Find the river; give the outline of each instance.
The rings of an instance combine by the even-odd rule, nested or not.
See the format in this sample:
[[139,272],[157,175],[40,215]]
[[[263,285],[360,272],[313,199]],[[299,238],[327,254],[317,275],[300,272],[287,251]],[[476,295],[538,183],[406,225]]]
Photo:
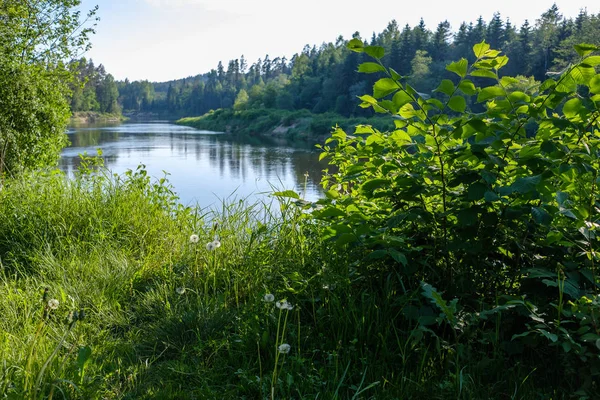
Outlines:
[[233,201],[245,199],[251,202],[265,200],[273,190],[294,190],[310,202],[318,199],[322,193],[319,183],[325,166],[318,161],[319,153],[310,147],[302,148],[276,144],[271,141],[254,138],[238,139],[226,134],[203,131],[166,122],[153,122],[71,127],[67,133],[72,144],[63,150],[59,168],[71,175],[80,163],[80,154],[96,155],[97,148],[101,148],[105,166],[113,173],[121,174],[130,169],[134,170],[142,163],[150,176],[158,180],[166,175],[184,205],[214,206],[222,200]]

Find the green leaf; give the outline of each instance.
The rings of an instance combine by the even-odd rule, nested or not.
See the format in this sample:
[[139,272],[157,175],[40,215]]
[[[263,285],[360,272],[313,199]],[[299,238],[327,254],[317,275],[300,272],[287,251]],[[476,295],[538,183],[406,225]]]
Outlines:
[[446,66],[446,70],[450,71],[455,73],[462,78],[464,78],[467,74],[468,67],[468,63],[466,59],[462,57],[462,59],[456,62],[452,62],[452,63]]
[[479,70],[472,71],[470,75],[476,77],[484,77],[493,79],[497,79],[497,74],[489,70],[481,69],[477,69]]
[[[435,305],[441,310],[450,324],[451,324],[453,327],[456,321],[455,314],[455,310],[450,306],[448,304],[438,292],[436,288],[429,284],[421,281],[421,285],[423,292],[424,296],[426,297]],[[453,302],[449,303],[453,305]]]
[[543,329],[539,329],[539,332],[544,336],[553,342],[555,342],[558,340],[558,336],[556,334],[550,333]]
[[399,109],[406,104],[412,102],[413,98],[407,93],[403,90],[401,90],[394,94],[392,101],[393,101],[395,106]]
[[497,71],[503,67],[508,63],[509,59],[507,56],[499,56],[501,57],[497,57],[494,61],[495,61],[494,69]]
[[373,94],[375,98],[381,98],[386,96],[398,90],[399,88],[398,84],[393,80],[389,78],[383,78],[374,83]]
[[522,194],[526,194],[535,190],[537,185],[542,181],[542,175],[534,175],[536,176],[524,177],[516,179],[514,183],[510,187],[512,190]]
[[339,217],[347,217],[346,213],[335,207],[331,206],[327,208],[326,208],[315,213],[318,217],[322,218]]
[[358,72],[362,73],[366,73],[371,74],[369,73],[385,72],[386,70],[383,66],[377,63],[371,62],[367,62],[360,64],[358,67]]
[[364,50],[364,45],[362,41],[360,39],[354,38],[348,42],[347,47],[349,49],[356,52],[363,52]]
[[487,190],[487,185],[484,184],[480,182],[477,182],[471,185],[470,185],[467,191],[467,196],[468,200],[475,201],[479,200],[483,198]]
[[408,264],[407,258],[404,254],[400,252],[395,249],[391,248],[389,251],[390,256],[397,262],[405,266]]
[[535,222],[541,225],[549,226],[552,221],[552,217],[550,215],[544,208],[540,207],[532,207],[531,213],[533,218]]
[[412,142],[412,138],[409,134],[402,130],[396,130],[391,134],[392,139],[398,142],[403,143],[408,143]]
[[531,100],[530,96],[525,93],[518,91],[514,91],[516,92],[511,92],[508,97],[512,102],[525,102],[527,103]]
[[481,90],[478,95],[477,100],[478,102],[482,102],[492,98],[503,96],[505,96],[505,91],[501,88],[497,86],[492,86],[481,89]]
[[577,98],[573,98],[566,102],[563,107],[563,113],[566,117],[570,119],[578,115],[578,113],[582,106],[581,100]]
[[89,346],[85,346],[79,348],[77,360],[77,365],[79,370],[83,372],[85,365],[90,359],[92,352],[91,348]]
[[449,96],[450,96],[454,93],[455,89],[453,82],[447,79],[443,79],[445,80],[442,80],[436,91],[443,93]]
[[465,99],[461,96],[453,96],[448,103],[448,107],[454,111],[459,112],[461,113],[465,111],[466,107],[466,103]]
[[481,41],[483,42],[474,45],[473,48],[473,52],[476,58],[480,58],[484,56],[486,52],[490,49],[490,45],[485,42],[485,41]]
[[272,194],[277,197],[291,198],[296,199],[300,199],[300,197],[295,191],[291,190],[285,190],[287,191],[276,192]]
[[356,242],[357,238],[355,234],[351,233],[342,233],[336,240],[336,246],[340,247],[350,243]]
[[365,47],[364,48],[364,52],[370,56],[374,58],[379,59],[383,58],[385,54],[385,51],[383,47],[377,46],[367,46]]
[[362,192],[365,193],[371,193],[377,189],[384,187],[387,187],[390,183],[390,179],[377,178],[375,179],[369,180],[364,183],[361,187]]
[[484,198],[486,202],[493,202],[499,200],[499,196],[494,192],[490,191],[486,191],[484,194]]
[[471,80],[466,79],[460,82],[458,87],[464,94],[469,95],[473,95],[477,93],[477,90],[475,86]]
[[400,109],[398,114],[404,118],[411,118],[415,116],[416,112],[412,104],[408,103],[403,106]]
[[591,44],[584,43],[573,46],[578,54],[583,57],[595,51],[599,50],[598,46]]
[[600,56],[591,56],[586,58],[582,61],[582,65],[583,64],[594,67],[595,66],[600,65]]
[[590,80],[589,84],[589,88],[590,92],[596,94],[600,94],[600,74],[595,76]]
[[371,105],[377,104],[378,100],[373,97],[368,95],[362,95],[364,96],[360,96],[359,99],[366,103],[370,104]]

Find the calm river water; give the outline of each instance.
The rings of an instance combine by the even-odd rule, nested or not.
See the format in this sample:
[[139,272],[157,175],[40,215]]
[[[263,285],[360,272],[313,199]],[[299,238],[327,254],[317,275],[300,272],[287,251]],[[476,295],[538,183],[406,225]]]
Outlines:
[[204,207],[214,205],[222,199],[236,200],[247,198],[252,201],[266,198],[274,186],[277,190],[292,189],[302,194],[304,190],[305,174],[308,173],[305,198],[309,200],[316,200],[322,193],[319,184],[324,166],[318,162],[319,153],[309,148],[297,148],[261,141],[257,139],[239,140],[225,134],[203,131],[164,122],[128,123],[110,126],[87,126],[70,128],[68,135],[72,144],[63,150],[60,166],[62,170],[72,174],[79,164],[79,154],[86,152],[90,155],[95,155],[98,148],[102,149],[105,166],[114,173],[122,173],[129,169],[136,169],[140,164],[144,164],[149,174],[155,178],[163,178],[165,172],[183,204]]

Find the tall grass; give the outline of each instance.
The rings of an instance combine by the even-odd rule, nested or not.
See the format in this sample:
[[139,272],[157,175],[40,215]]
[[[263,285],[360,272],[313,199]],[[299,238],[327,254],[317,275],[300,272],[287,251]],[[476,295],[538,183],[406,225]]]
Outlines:
[[[152,182],[142,168],[118,177],[105,173],[84,173],[71,180],[57,172],[31,174],[5,183],[0,195],[0,393],[12,398],[126,399],[155,398],[191,399],[232,398],[382,399],[391,398],[550,398],[532,396],[537,389],[527,368],[476,355],[464,365],[455,365],[454,350],[425,339],[415,322],[400,317],[415,296],[398,290],[403,286],[396,275],[378,276],[360,268],[361,259],[334,250],[321,239],[322,229],[289,202],[281,200],[277,214],[260,204],[249,205],[242,201],[224,202],[219,210],[181,207],[167,182]],[[294,306],[292,310],[281,310],[264,298],[267,293]],[[50,298],[60,301],[57,310],[48,307]],[[206,244],[219,240],[219,247],[208,251]],[[282,343],[291,345],[289,353],[278,351]],[[198,235],[197,244],[190,240],[191,235]],[[551,388],[539,392],[551,396]]]

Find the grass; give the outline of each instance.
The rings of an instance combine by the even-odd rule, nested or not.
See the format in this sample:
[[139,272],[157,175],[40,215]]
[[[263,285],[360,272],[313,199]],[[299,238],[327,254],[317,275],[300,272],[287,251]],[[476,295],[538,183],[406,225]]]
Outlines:
[[[541,399],[560,398],[539,371],[518,360],[492,357],[491,352],[472,344],[469,358],[462,358],[457,366],[456,348],[430,336],[404,313],[417,294],[402,292],[399,277],[392,273],[382,276],[364,267],[355,254],[336,250],[321,239],[321,228],[283,199],[276,214],[261,204],[223,203],[219,210],[188,208],[179,205],[168,183],[152,183],[142,168],[117,177],[104,173],[84,173],[71,180],[56,172],[32,174],[6,183],[0,192],[0,393],[12,399],[144,399],[156,398],[189,399],[236,398],[245,399],[397,399]],[[276,301],[286,299],[294,308],[285,311],[264,300],[266,294],[273,294]],[[69,313],[85,311],[81,321],[68,321]],[[210,252],[204,245],[217,239],[222,246]],[[49,299],[57,299],[61,305],[54,311],[47,307]],[[279,353],[280,344],[290,344],[289,354]],[[198,235],[198,243],[189,242],[192,234]]]

